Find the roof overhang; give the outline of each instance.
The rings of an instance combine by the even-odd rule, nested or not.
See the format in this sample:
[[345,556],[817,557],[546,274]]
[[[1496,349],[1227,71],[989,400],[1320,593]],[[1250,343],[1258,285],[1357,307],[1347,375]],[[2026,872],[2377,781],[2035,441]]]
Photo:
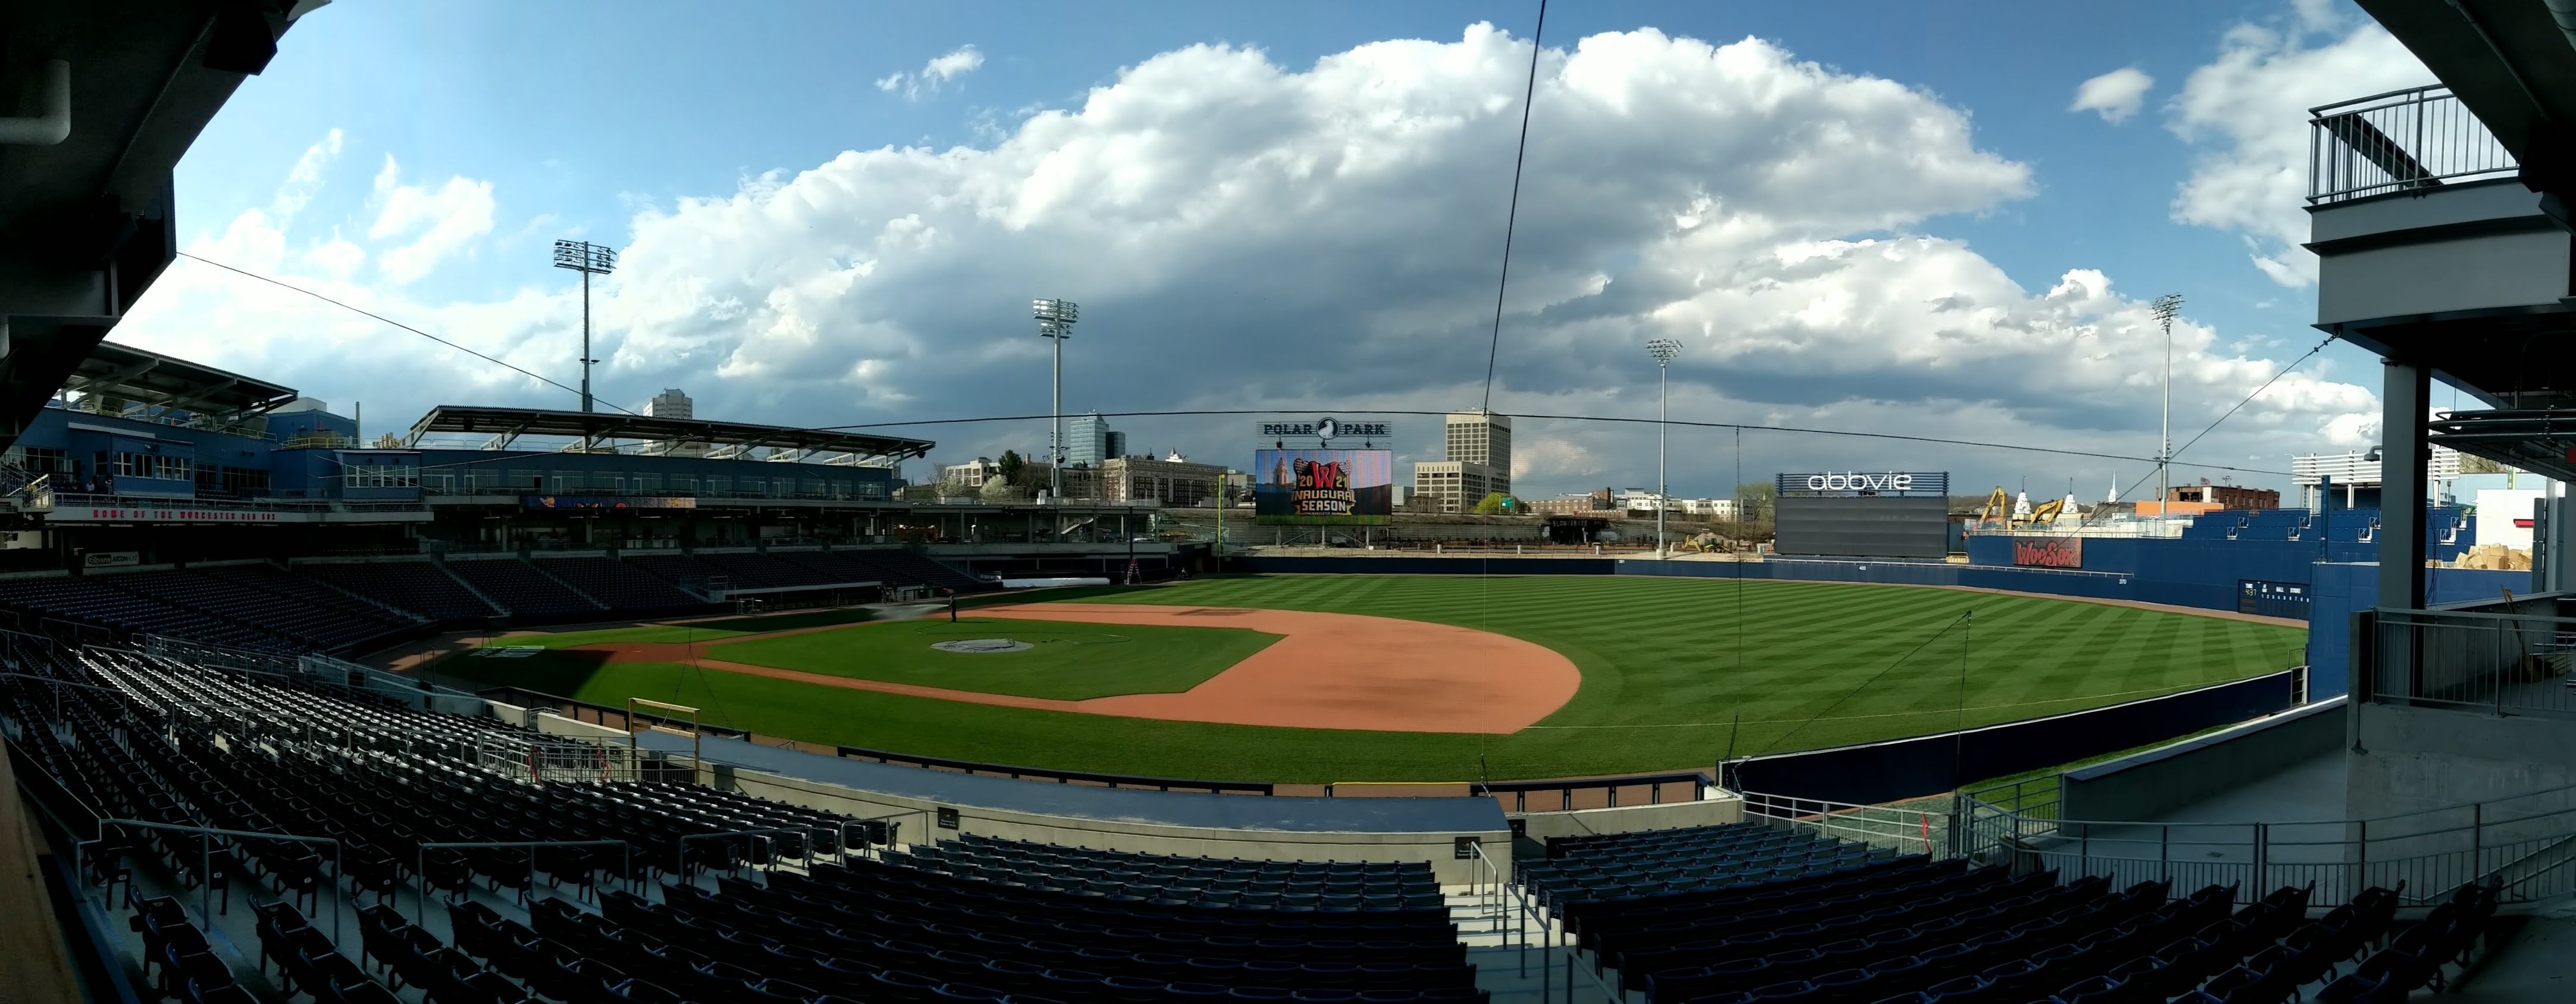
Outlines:
[[2534,190],[2559,196],[2562,201],[2576,198],[2576,44],[2558,28],[2542,0],[2357,0],[2358,4],[2430,69],[2521,162],[2523,182]]
[[244,78],[265,69],[288,25],[322,0],[120,0],[114,3],[36,2],[0,4],[0,117],[53,119],[67,107],[68,131],[56,141],[0,144],[0,323],[7,331],[6,352],[0,354],[0,448],[24,430],[78,364],[176,256],[171,170]]
[[406,442],[417,446],[425,435],[445,433],[490,437],[487,448],[501,448],[522,437],[550,437],[600,445],[630,440],[639,443],[698,444],[713,450],[765,448],[812,454],[850,454],[862,457],[900,459],[925,456],[935,445],[933,441],[835,431],[693,419],[662,418],[627,414],[441,404],[412,425]]
[[208,416],[224,422],[263,413],[296,399],[296,389],[117,343],[100,341],[74,368],[61,390],[137,402],[147,406]]

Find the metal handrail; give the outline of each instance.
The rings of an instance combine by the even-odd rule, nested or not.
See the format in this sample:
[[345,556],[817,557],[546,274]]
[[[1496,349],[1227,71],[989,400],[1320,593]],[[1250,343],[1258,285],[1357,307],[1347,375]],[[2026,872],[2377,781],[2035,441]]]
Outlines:
[[[2434,902],[2465,883],[2482,880],[2576,840],[2576,785],[2499,800],[2371,819],[2224,823],[2061,820],[2032,817],[1963,795],[1964,827],[1961,851],[1971,858],[1989,861],[2057,858],[2083,872],[2145,870],[2166,878],[2178,873],[2236,874],[2250,868],[2257,883],[2273,872],[2286,871],[2349,886],[2347,894],[2372,883],[2371,876],[2405,875],[2416,903]],[[2554,863],[2513,884],[2518,887],[2562,868]],[[2532,811],[2513,804],[2536,800],[2557,805]],[[2517,898],[2541,898],[2554,893],[2544,888]],[[2151,842],[2156,854],[2142,853]]]
[[426,870],[426,857],[429,849],[531,847],[527,896],[533,901],[535,885],[536,861],[535,847],[616,846],[624,853],[624,865],[621,869],[620,875],[633,875],[633,844],[622,840],[584,840],[580,841],[471,841],[425,842],[416,845],[415,877],[421,912],[425,915],[428,910],[428,886]]
[[2519,169],[2518,160],[2446,86],[2435,85],[2400,90],[2311,108],[2308,202],[2318,204],[2417,191],[2465,179],[2508,176]]
[[1514,812],[1528,812],[1527,795],[1532,792],[1557,791],[1561,795],[1559,811],[1571,811],[1574,791],[1603,790],[1608,792],[1609,807],[1617,807],[1617,790],[1624,787],[1645,786],[1649,788],[1649,804],[1662,804],[1661,789],[1666,784],[1691,784],[1691,802],[1704,799],[1708,790],[1717,787],[1717,783],[1708,773],[1686,771],[1614,777],[1470,782],[1469,793],[1474,796],[1488,796],[1507,793],[1516,794]]
[[765,836],[785,834],[803,837],[802,845],[805,851],[803,856],[807,869],[811,871],[813,848],[810,833],[805,829],[786,827],[772,827],[682,835],[677,838],[677,864],[680,878],[687,879],[686,862],[687,843],[692,840],[714,839],[743,836]]
[[[80,869],[81,846],[104,841],[104,828],[111,825],[196,833],[202,836],[223,836],[237,839],[250,839],[327,844],[332,849],[331,882],[335,899],[342,897],[337,884],[342,877],[343,848],[340,841],[333,838],[234,830],[212,827],[162,823],[122,818],[99,819],[102,837],[75,842],[73,860],[74,874],[86,884],[85,872]],[[212,840],[201,840],[201,869],[199,873],[201,892],[200,915],[212,926]],[[333,910],[333,939],[335,943],[340,939],[340,909]]]
[[[1528,925],[1532,908],[1525,890],[1518,883],[1510,881],[1483,850],[1481,841],[1465,841],[1473,860],[1481,866],[1482,888],[1495,898],[1495,912],[1498,916],[1504,903],[1511,902],[1517,936],[1519,976],[1527,977]],[[1546,976],[1543,968],[1542,993],[1545,1000]],[[1548,965],[1548,958],[1542,955],[1543,967]],[[1480,886],[1471,881],[1471,891]]]

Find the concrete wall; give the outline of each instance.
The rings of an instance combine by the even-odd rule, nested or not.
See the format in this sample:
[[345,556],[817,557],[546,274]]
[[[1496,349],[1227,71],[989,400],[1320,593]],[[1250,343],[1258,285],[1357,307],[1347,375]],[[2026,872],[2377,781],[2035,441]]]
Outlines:
[[1712,788],[1707,796],[1697,801],[1566,811],[1514,814],[1510,817],[1523,823],[1525,837],[1542,841],[1559,837],[1598,834],[1637,832],[1735,823],[1743,821],[1743,798],[1734,794]]
[[628,732],[567,718],[549,711],[540,710],[532,714],[530,723],[541,733],[564,735],[590,739],[610,739],[625,740],[630,736]]
[[942,805],[928,800],[879,793],[712,764],[700,778],[715,787],[861,818],[901,815],[899,837],[902,843],[946,841],[964,833],[1088,848],[1142,853],[1292,861],[1427,861],[1444,886],[1482,880],[1481,865],[1454,857],[1454,836],[1476,836],[1485,854],[1505,877],[1510,874],[1512,848],[1509,830],[1468,833],[1338,833],[1203,828],[1061,817],[958,805],[959,830],[937,829],[934,814]]
[[2060,776],[2060,818],[2091,821],[2147,820],[2272,775],[2283,768],[2339,749],[2345,736],[2345,698],[2337,697],[2131,756],[2067,772]]
[[2374,818],[2467,803],[2490,801],[2576,784],[2576,722],[2525,716],[2499,718],[2485,713],[2369,704],[2355,706],[2348,735],[2356,747],[2348,757],[2347,803],[2354,818]]

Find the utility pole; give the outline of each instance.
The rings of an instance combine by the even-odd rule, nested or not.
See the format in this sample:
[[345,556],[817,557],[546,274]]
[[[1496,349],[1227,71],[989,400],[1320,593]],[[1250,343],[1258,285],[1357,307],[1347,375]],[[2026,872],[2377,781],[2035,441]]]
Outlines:
[[1649,341],[1647,347],[1659,367],[1657,543],[1657,559],[1668,559],[1670,555],[1666,535],[1666,512],[1670,504],[1667,473],[1668,409],[1668,378],[1669,362],[1679,354],[1680,344],[1676,339],[1658,338]]
[[582,274],[583,308],[580,396],[581,411],[587,413],[594,410],[590,370],[596,360],[591,357],[591,275],[607,275],[613,270],[617,253],[615,249],[586,242],[559,240],[554,243],[554,267],[576,270]]
[[2158,463],[2159,494],[2159,518],[2170,515],[2170,462],[2173,450],[2170,429],[2170,399],[2172,372],[2172,324],[2184,299],[2177,293],[2167,293],[2150,302],[2151,309],[2162,329],[2164,340],[2164,368]]

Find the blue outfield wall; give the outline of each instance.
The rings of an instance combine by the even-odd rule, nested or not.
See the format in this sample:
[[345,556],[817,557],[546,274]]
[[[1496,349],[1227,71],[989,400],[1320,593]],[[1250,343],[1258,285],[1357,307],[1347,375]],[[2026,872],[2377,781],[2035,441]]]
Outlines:
[[1739,791],[1857,804],[1878,804],[1950,792],[1963,784],[2044,769],[2274,713],[2290,706],[2293,674],[2283,672],[2114,705],[1977,728],[1881,742],[1745,758],[1720,764],[1720,785]]
[[[2313,604],[2308,648],[2312,693],[2319,698],[2349,691],[2352,617],[2356,612],[2377,606],[2378,565],[2374,563],[2320,563],[2314,566]],[[2507,589],[2519,595],[2536,591],[2533,572],[2526,570],[2486,570],[2430,567],[2427,571],[2427,604],[2439,605],[2501,599]]]

